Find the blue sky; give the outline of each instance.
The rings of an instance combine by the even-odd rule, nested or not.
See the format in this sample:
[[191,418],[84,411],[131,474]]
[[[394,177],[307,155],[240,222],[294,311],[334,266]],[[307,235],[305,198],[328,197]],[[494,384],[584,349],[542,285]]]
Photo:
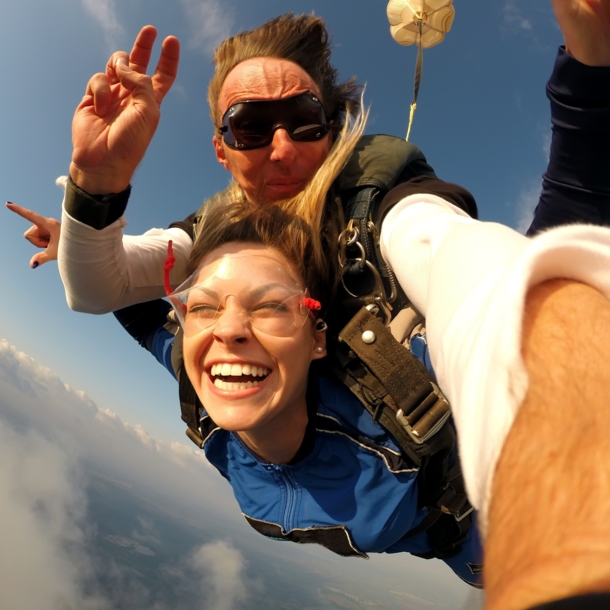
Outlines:
[[[70,127],[72,114],[92,73],[103,70],[111,49],[129,49],[138,29],[147,22],[158,26],[160,38],[173,33],[181,39],[183,51],[178,80],[164,102],[159,130],[134,180],[134,189],[127,213],[129,232],[136,234],[187,216],[205,198],[225,186],[228,175],[214,159],[211,143],[212,129],[205,102],[206,87],[211,75],[211,50],[224,36],[252,27],[284,11],[315,12],[326,19],[334,45],[333,58],[342,78],[353,76],[367,85],[366,99],[372,110],[367,132],[404,136],[411,98],[415,48],[398,46],[390,36],[384,2],[375,0],[221,0],[56,0],[51,3],[42,0],[0,1],[0,78],[4,88],[0,100],[0,197],[57,217],[60,213],[61,193],[53,182],[58,175],[67,173],[71,152]],[[550,135],[549,112],[544,88],[561,38],[549,2],[457,0],[455,25],[443,44],[425,52],[423,82],[411,140],[423,150],[441,178],[464,185],[476,195],[482,218],[517,226],[522,217],[528,218],[538,193]],[[83,387],[100,403],[115,406],[128,420],[146,424],[155,435],[182,435],[172,380],[116,324],[111,316],[96,318],[68,311],[54,262],[33,271],[27,267],[33,249],[21,236],[26,222],[5,211],[0,227],[0,252],[4,295],[0,300],[0,335],[49,366],[75,387]]]
[[[343,79],[353,76],[366,85],[366,102],[372,106],[367,132],[404,136],[411,98],[415,48],[399,46],[390,38],[384,0],[119,0],[0,0],[0,196],[50,216],[60,216],[61,192],[54,184],[56,177],[67,172],[71,153],[70,127],[72,114],[92,73],[103,70],[110,52],[120,47],[128,51],[139,28],[149,22],[159,29],[160,38],[172,33],[181,39],[183,52],[178,79],[164,102],[159,130],[133,182],[134,190],[127,212],[128,232],[135,234],[185,217],[227,183],[228,175],[215,160],[211,144],[212,127],[204,100],[211,73],[211,49],[226,36],[253,27],[285,11],[313,12],[325,18],[334,43],[333,60]],[[549,2],[525,0],[455,0],[456,20],[444,43],[425,53],[422,87],[411,140],[422,149],[440,177],[470,189],[478,200],[481,218],[520,227],[529,218],[538,194],[550,137],[549,110],[544,88],[561,38]],[[184,439],[173,379],[124,333],[111,316],[95,317],[68,311],[55,262],[32,271],[27,265],[34,249],[21,237],[27,223],[6,211],[0,223],[0,336],[52,370],[74,388],[84,389],[95,403],[117,412],[124,421],[143,426],[154,437],[168,442]]]

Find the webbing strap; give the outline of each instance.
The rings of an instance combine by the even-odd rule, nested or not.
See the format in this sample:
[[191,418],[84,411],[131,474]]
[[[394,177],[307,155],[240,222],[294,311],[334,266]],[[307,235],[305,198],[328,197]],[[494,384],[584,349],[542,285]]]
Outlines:
[[181,418],[187,425],[186,436],[200,448],[202,448],[203,440],[199,426],[199,419],[201,411],[199,399],[184,369],[183,354],[183,333],[181,327],[176,333],[172,350],[172,364],[178,380],[179,388],[179,397],[181,409]]
[[342,330],[339,336],[367,366],[387,391],[397,408],[397,418],[416,444],[422,443],[439,430],[450,415],[450,408],[447,402],[430,380],[430,374],[421,362],[408,350],[396,341],[389,330],[379,320],[363,307]]

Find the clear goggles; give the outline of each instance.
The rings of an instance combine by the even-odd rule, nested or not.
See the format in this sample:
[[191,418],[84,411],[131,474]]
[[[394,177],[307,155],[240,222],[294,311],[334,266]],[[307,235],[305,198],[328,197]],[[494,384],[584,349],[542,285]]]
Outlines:
[[[272,258],[261,255],[226,254],[206,264],[191,277],[168,296],[186,337],[214,328],[225,314],[239,317],[242,321],[258,331],[275,337],[289,337],[303,327],[308,317],[314,318],[312,312],[321,309],[320,303],[308,296],[307,290],[302,288],[285,267]],[[166,277],[170,274],[166,263]]]
[[320,140],[329,132],[329,124],[322,103],[311,91],[289,97],[272,100],[250,100],[236,103],[230,106],[223,116],[220,129],[224,141],[229,147],[241,150],[255,149],[271,144],[276,130],[281,127],[286,130],[292,140],[300,142],[310,142]]

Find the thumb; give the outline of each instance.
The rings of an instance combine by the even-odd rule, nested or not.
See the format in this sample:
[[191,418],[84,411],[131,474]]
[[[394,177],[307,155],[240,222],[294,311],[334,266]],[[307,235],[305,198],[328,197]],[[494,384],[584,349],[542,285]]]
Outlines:
[[52,260],[56,260],[56,257],[50,256],[46,250],[36,254],[31,258],[30,263],[30,268],[34,269]]

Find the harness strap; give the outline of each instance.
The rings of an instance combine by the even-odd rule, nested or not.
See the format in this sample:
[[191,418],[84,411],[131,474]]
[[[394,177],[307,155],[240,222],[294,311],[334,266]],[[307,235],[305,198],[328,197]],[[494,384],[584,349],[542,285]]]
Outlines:
[[441,429],[450,416],[449,404],[436,385],[431,382],[429,373],[423,364],[408,350],[396,341],[389,330],[363,306],[341,332],[339,336],[367,366],[386,390],[396,407],[396,418],[415,444],[422,445]]
[[197,395],[184,369],[184,364],[182,359],[183,339],[183,332],[181,328],[176,331],[172,352],[172,364],[178,380],[179,386],[179,397],[181,409],[181,418],[187,424],[186,436],[200,448],[203,446],[203,439],[200,428],[201,404]]

